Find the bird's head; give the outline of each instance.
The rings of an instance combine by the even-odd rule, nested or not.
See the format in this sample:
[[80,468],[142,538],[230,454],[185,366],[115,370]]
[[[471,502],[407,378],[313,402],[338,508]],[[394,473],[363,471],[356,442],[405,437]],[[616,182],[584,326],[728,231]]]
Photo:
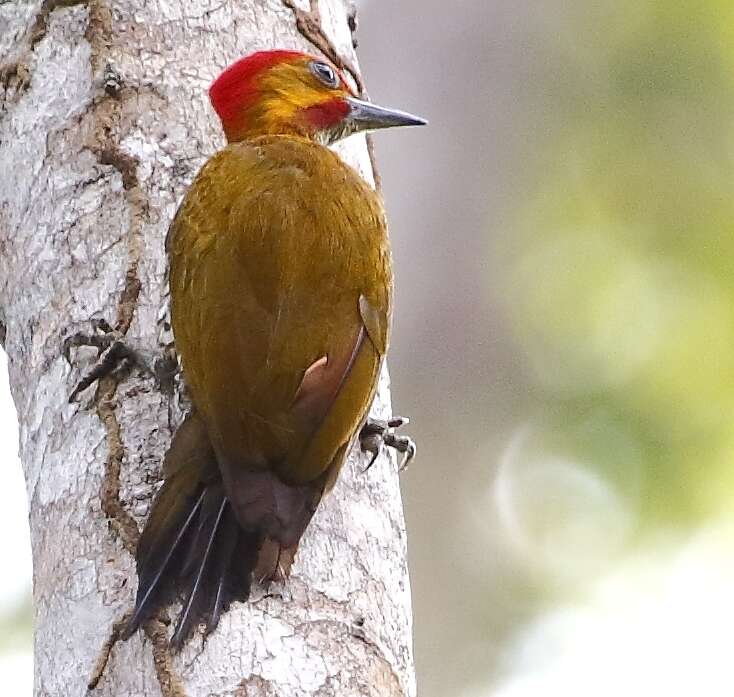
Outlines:
[[355,132],[398,126],[426,124],[425,120],[400,111],[383,108],[357,98],[349,87],[340,71],[325,60],[294,51],[275,50],[257,52],[238,61],[224,71],[212,84],[209,91],[211,102],[220,119],[229,142],[235,142],[261,135],[276,134],[299,135],[324,144],[329,144]]

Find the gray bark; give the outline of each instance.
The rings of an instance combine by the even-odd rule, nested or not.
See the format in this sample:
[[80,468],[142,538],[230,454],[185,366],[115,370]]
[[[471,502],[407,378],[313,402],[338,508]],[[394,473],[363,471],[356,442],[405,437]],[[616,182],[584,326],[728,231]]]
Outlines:
[[[104,666],[95,695],[198,696],[415,695],[406,543],[395,460],[384,456],[365,476],[363,456],[353,452],[333,494],[323,503],[306,534],[290,580],[279,597],[256,590],[250,603],[235,605],[203,647],[198,634],[178,656],[169,653],[165,612],[127,642],[116,642],[112,627],[132,605],[136,582],[132,552],[160,478],[160,463],[180,415],[151,379],[137,373],[106,378],[83,394],[81,405],[66,401],[81,375],[94,363],[95,351],[79,349],[71,366],[61,354],[64,337],[88,329],[91,318],[107,318],[131,345],[150,353],[160,350],[157,317],[165,304],[163,239],[183,192],[204,160],[223,144],[221,133],[205,94],[211,79],[232,60],[260,48],[283,47],[317,51],[296,28],[293,3],[281,0],[231,2],[214,0],[49,0],[0,3],[0,163],[0,338],[8,355],[12,391],[20,422],[20,450],[29,496],[34,565],[35,637],[35,695],[67,697],[86,695],[89,676]],[[346,8],[342,0],[320,0],[321,25],[340,55],[354,61]],[[371,171],[364,139],[355,136],[341,146],[342,155],[369,178]],[[387,374],[372,413],[390,413]]]

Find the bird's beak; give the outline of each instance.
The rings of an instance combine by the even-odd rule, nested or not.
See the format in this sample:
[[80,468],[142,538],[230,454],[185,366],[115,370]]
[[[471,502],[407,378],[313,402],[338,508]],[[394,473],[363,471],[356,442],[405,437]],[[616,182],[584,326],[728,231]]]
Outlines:
[[401,126],[409,126],[424,125],[428,123],[425,119],[402,111],[384,108],[349,96],[346,100],[350,107],[350,112],[347,118],[351,121],[356,131],[373,130]]

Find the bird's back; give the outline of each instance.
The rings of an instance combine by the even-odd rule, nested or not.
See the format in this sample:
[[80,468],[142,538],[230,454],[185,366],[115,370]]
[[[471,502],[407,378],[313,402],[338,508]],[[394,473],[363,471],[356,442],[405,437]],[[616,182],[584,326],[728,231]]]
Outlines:
[[386,349],[391,303],[392,275],[383,210],[378,196],[356,173],[327,148],[306,140],[287,136],[268,136],[228,146],[207,162],[190,189],[172,225],[168,243],[171,267],[172,318],[177,347],[194,403],[205,421],[223,469],[276,470],[288,482],[306,482],[321,474],[363,420],[373,396],[380,362]]

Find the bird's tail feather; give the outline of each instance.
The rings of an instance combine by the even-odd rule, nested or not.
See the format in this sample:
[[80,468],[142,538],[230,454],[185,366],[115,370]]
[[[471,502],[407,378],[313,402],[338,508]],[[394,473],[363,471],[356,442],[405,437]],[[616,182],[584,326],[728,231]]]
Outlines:
[[224,481],[203,422],[192,413],[177,431],[164,463],[164,483],[155,499],[136,551],[139,585],[133,613],[122,634],[126,639],[160,607],[181,597],[183,605],[171,641],[173,648],[179,648],[199,622],[205,621],[207,634],[214,630],[232,601],[248,599],[253,578],[259,583],[286,577],[302,536],[324,491],[327,479],[322,477],[308,484],[290,485],[283,482],[276,473],[270,471],[228,470]]
[[[134,612],[125,629],[124,636],[128,637],[159,607],[180,595],[184,600],[171,642],[172,647],[179,648],[200,621],[206,621],[207,634],[215,629],[221,615],[233,600],[245,600],[249,594],[252,571],[256,564],[261,542],[259,534],[240,529],[221,483],[201,485],[198,495],[188,501],[188,508],[176,516],[162,515],[160,505],[165,497],[159,496],[141,540],[148,553],[138,559],[139,585]],[[160,517],[166,528],[158,527]]]
[[199,621],[206,620],[207,634],[215,629],[222,613],[233,600],[245,600],[249,594],[252,571],[256,564],[262,541],[259,533],[241,528],[226,496],[213,451],[201,422],[195,415],[188,418],[177,432],[164,464],[165,481],[154,502],[136,551],[137,569],[139,581],[135,607],[122,635],[126,639],[159,607],[179,597],[183,598],[183,605],[171,642],[173,647],[179,647]]
[[[214,630],[222,613],[234,598],[242,600],[249,596],[250,574],[254,566],[259,547],[259,541],[254,533],[247,533],[239,528],[220,483],[206,489],[199,517],[199,526],[189,546],[187,557],[180,574],[188,590],[171,642],[174,648],[180,647],[199,620],[205,619],[208,633]],[[235,564],[246,571],[245,579],[232,568]],[[237,548],[243,553],[236,557],[234,553]],[[234,583],[231,577],[239,578],[240,583]]]

